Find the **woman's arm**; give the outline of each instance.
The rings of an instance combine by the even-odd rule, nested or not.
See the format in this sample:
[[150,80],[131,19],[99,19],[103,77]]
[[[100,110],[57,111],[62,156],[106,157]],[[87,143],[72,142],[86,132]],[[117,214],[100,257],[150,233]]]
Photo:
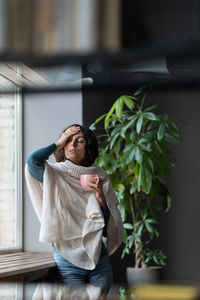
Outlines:
[[57,149],[56,145],[57,144],[53,143],[52,144],[48,146],[35,151],[29,155],[26,161],[27,161],[28,167],[30,172],[38,181],[43,182],[44,168],[44,164],[46,160],[48,160],[50,155],[54,153]]

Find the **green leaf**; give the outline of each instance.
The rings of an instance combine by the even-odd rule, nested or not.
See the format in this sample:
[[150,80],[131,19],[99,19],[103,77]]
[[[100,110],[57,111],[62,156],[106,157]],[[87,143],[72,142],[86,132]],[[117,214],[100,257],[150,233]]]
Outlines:
[[158,106],[156,105],[152,105],[154,106],[151,106],[145,109],[144,112],[147,112],[152,110]]
[[115,145],[115,150],[114,150],[117,157],[118,160],[120,156],[121,155],[119,155],[121,147],[122,138],[119,138]]
[[141,244],[141,240],[140,236],[136,235],[135,236],[135,240],[140,244]]
[[137,181],[135,182],[134,183],[131,187],[130,190],[130,194],[136,193],[135,192],[137,189]]
[[110,143],[110,151],[113,147],[113,146],[115,143],[120,134],[121,133],[117,133],[116,135],[115,133],[114,139],[113,137]]
[[135,158],[139,165],[140,164],[142,163],[142,153],[139,148],[140,147],[136,147],[135,150]]
[[115,102],[107,114],[105,119],[104,124],[105,129],[107,129],[110,121],[110,118],[114,111],[116,107],[116,100]]
[[134,241],[134,237],[132,234],[129,238],[128,246],[130,250],[132,248]]
[[145,226],[148,232],[153,233],[153,228],[149,223],[145,221]]
[[125,249],[125,250],[128,255],[130,252],[128,248]]
[[168,123],[170,128],[175,136],[179,138],[181,141],[182,139],[182,135],[180,129],[175,122],[174,122],[170,119],[169,118]]
[[123,100],[126,106],[131,110],[134,108],[134,101],[128,96],[122,96],[123,98]]
[[125,254],[129,254],[130,252],[128,248],[126,247],[128,246],[126,246],[123,251],[122,254],[121,258],[124,258]]
[[153,131],[150,131],[142,135],[142,140],[141,138],[142,142],[149,143],[154,142],[156,135],[157,134],[155,130],[151,130]]
[[123,242],[126,243],[127,242],[128,236],[126,230],[124,230],[123,238]]
[[129,152],[131,151],[134,146],[133,144],[130,144],[126,145],[123,151],[124,153]]
[[135,131],[132,131],[130,135],[130,139],[132,142],[136,142],[137,138],[137,135]]
[[123,101],[123,97],[120,97],[116,102],[116,114],[119,119],[121,119],[122,115],[123,104],[124,102]]
[[122,221],[123,222],[124,222],[126,218],[126,211],[124,206],[120,204],[119,205],[119,210],[121,215]]
[[96,124],[102,120],[107,114],[106,112],[105,114],[104,114],[95,120],[94,124]]
[[145,263],[147,263],[152,259],[151,256],[148,256],[145,261]]
[[136,126],[136,130],[139,135],[140,132],[142,127],[143,121],[143,117],[141,114],[140,117],[138,119]]
[[143,165],[141,164],[142,165],[138,165],[139,167],[139,168],[138,172],[139,170],[138,175],[138,191],[142,190],[141,189],[142,181],[143,167]]
[[164,196],[163,203],[163,208],[164,212],[168,212],[171,206],[171,196],[170,198],[169,193],[165,198]]
[[117,126],[117,127],[111,130],[110,135],[111,136],[113,137],[114,136],[119,132],[120,132],[121,128],[121,126]]
[[126,253],[125,254],[125,249],[124,247],[121,257],[122,260],[124,258]]
[[152,160],[148,157],[147,159],[147,163],[148,163],[151,169],[152,173],[154,173],[154,165]]
[[133,229],[133,225],[129,223],[124,223],[123,226],[125,229]]
[[162,140],[164,135],[165,129],[165,124],[163,123],[161,123],[158,129],[157,136],[157,137],[160,142],[161,138]]
[[145,220],[147,216],[147,209],[144,209],[142,212],[142,216],[143,220]]
[[165,140],[172,143],[178,143],[177,139],[171,135],[167,133],[165,133],[164,136]]
[[89,127],[89,129],[93,131],[97,129],[96,128],[95,123],[92,123]]
[[155,253],[153,256],[154,263],[155,262],[158,266],[160,264],[156,255]]
[[155,128],[159,125],[159,122],[157,121],[152,121],[154,122],[150,122],[147,128],[148,131],[150,131]]
[[140,87],[139,89],[134,92],[134,96],[136,96],[144,92],[145,87],[141,86],[143,87]]
[[152,183],[152,176],[151,169],[150,169],[148,164],[144,161],[143,162],[140,167],[140,177],[142,189],[145,193],[149,194],[151,189]]
[[157,221],[153,219],[146,219],[145,222],[150,223],[155,223],[153,224],[157,223]]
[[145,150],[147,152],[151,152],[152,149],[151,144],[147,144],[139,143],[139,142],[137,143],[141,146],[139,147],[143,149],[141,150]]
[[155,144],[159,152],[163,155],[165,155],[165,150],[162,146],[161,142],[157,142],[156,140]]
[[135,155],[136,149],[133,145],[133,148],[129,155],[128,160],[128,162],[132,161]]
[[117,191],[124,191],[125,190],[125,186],[121,183],[118,183],[116,186]]
[[156,115],[154,113],[150,112],[146,112],[145,114],[144,112],[144,117],[148,119],[149,120],[156,121],[157,119]]
[[127,125],[122,128],[121,133],[125,134],[125,133],[127,130],[129,128],[134,124],[138,117],[136,114],[135,116],[133,116],[127,124]]
[[134,171],[136,177],[140,176],[139,175],[139,171],[140,165],[137,163],[136,163]]
[[143,222],[138,228],[137,232],[139,236],[140,235],[141,235],[144,227]]

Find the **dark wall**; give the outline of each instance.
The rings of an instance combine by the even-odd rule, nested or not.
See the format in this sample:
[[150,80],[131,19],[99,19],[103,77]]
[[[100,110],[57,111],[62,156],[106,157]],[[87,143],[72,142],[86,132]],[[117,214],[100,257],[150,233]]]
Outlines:
[[[154,92],[146,98],[146,105],[157,104],[156,112],[163,114],[168,114],[186,121],[188,125],[182,126],[183,140],[179,145],[169,145],[170,149],[173,153],[177,161],[176,165],[173,170],[173,179],[168,182],[168,186],[170,190],[172,198],[172,206],[169,213],[160,217],[159,228],[161,235],[159,239],[154,246],[165,250],[170,259],[170,262],[164,271],[164,279],[171,280],[187,281],[188,282],[198,281],[200,276],[199,271],[200,262],[199,258],[200,248],[200,239],[199,235],[200,221],[199,215],[200,209],[199,189],[200,183],[200,139],[199,135],[200,125],[200,92],[185,91],[170,91]],[[121,93],[106,94],[102,92],[97,94],[83,93],[83,116],[84,124],[90,125],[98,116],[107,111],[114,101]],[[133,266],[134,261],[134,257],[128,257],[123,260],[120,259],[122,246],[116,253],[111,256],[112,265],[113,263],[115,283],[125,282],[125,270],[126,266]]]
[[123,0],[123,23],[122,40],[125,47],[134,46],[141,42],[149,42],[147,41],[158,42],[173,41],[177,43],[182,40],[187,40],[191,42],[195,40],[199,40],[200,20],[200,5],[199,1],[195,0],[153,0],[149,1],[143,0]]
[[174,155],[177,160],[177,163],[173,170],[174,175],[172,180],[167,183],[171,192],[172,200],[172,207],[169,213],[161,219],[160,227],[163,233],[162,240],[160,240],[171,260],[171,264],[166,268],[165,279],[187,281],[198,281],[200,277],[199,271],[200,259],[199,261],[200,242],[199,233],[200,223],[199,214],[200,208],[199,195],[200,173],[199,171],[200,163],[199,155],[200,151],[200,140],[199,136],[200,120],[200,93],[183,90],[174,92],[170,91],[155,93],[150,96],[149,102],[158,104],[158,112],[164,114],[166,113],[186,121],[191,128],[187,126],[182,126],[183,136],[183,141],[178,145],[170,145],[170,149],[172,150]]

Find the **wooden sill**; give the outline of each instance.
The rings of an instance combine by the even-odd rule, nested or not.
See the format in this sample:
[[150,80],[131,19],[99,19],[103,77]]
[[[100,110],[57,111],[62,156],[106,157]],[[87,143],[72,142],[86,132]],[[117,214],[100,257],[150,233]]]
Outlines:
[[[20,253],[4,254],[0,255],[0,280],[14,280],[19,278],[23,279],[25,274],[36,273],[36,270],[39,277],[39,274],[44,274],[44,272],[43,271],[56,266],[55,260],[50,252],[22,252]],[[24,275],[22,276],[20,278],[20,275]]]

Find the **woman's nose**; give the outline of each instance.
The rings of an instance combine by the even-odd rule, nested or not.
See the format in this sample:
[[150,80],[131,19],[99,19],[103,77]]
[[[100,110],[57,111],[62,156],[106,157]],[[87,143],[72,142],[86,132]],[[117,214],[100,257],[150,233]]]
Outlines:
[[71,143],[74,147],[76,145],[76,141],[74,140],[72,140]]

